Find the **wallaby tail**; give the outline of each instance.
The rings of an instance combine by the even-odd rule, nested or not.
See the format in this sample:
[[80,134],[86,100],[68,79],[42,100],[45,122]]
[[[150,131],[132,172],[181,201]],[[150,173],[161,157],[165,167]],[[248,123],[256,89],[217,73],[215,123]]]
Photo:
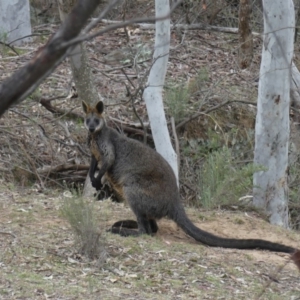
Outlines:
[[185,233],[192,237],[197,241],[209,246],[216,247],[230,248],[243,249],[261,249],[268,250],[276,252],[281,252],[293,254],[299,251],[294,248],[277,243],[270,242],[265,240],[257,239],[238,239],[224,238],[214,235],[199,228],[194,225],[191,221],[186,214],[184,209],[181,204],[170,217],[173,220],[182,228]]

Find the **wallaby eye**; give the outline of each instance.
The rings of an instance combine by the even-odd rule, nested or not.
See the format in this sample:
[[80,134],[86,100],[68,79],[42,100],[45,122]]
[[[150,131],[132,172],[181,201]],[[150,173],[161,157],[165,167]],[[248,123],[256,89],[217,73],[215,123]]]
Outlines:
[[89,123],[90,122],[90,118],[87,118],[86,121],[86,123]]
[[97,126],[99,124],[99,120],[97,119],[95,119],[94,122]]

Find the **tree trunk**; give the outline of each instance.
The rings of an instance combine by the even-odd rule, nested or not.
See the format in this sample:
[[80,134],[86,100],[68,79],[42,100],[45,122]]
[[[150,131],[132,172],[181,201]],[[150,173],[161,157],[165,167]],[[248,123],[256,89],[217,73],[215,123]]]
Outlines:
[[[73,77],[80,101],[84,100],[86,102],[90,104],[97,103],[100,99],[98,92],[94,83],[93,77],[88,63],[88,58],[86,52],[86,46],[82,43],[75,47],[70,54],[69,58],[72,71]],[[63,22],[68,14],[71,10],[77,1],[73,0],[58,0],[60,17],[61,21]]]
[[[70,63],[74,81],[79,97],[80,101],[84,100],[86,102],[90,104],[97,103],[100,99],[98,92],[94,83],[93,77],[90,68],[88,64],[88,58],[86,52],[86,48],[84,44],[80,43],[72,49],[69,58]],[[76,0],[57,0],[58,2],[59,12],[61,21],[63,22],[75,4]],[[92,196],[94,192],[89,176],[87,176],[84,187],[83,192],[83,196],[88,197]]]
[[294,14],[294,6],[292,0],[277,1],[271,0],[263,0],[264,16],[264,36],[258,93],[257,114],[255,132],[255,145],[254,160],[255,164],[265,167],[266,170],[254,173],[254,188],[253,193],[254,199],[254,203],[257,207],[264,208],[269,215],[270,223],[288,227],[288,196],[287,177],[288,161],[289,121],[290,87],[295,19]]
[[12,44],[19,45],[24,42],[27,42],[31,40],[29,37],[21,39],[26,36],[31,35],[31,29],[30,16],[29,1],[27,0],[0,0],[0,41],[7,43],[9,43],[18,39],[20,39]]
[[244,69],[248,68],[253,58],[253,39],[252,32],[250,26],[251,7],[251,3],[250,0],[240,0],[239,17],[239,46],[240,44],[239,53],[239,64],[240,68]]
[[[165,116],[162,95],[169,54],[170,38],[170,18],[160,21],[156,21],[155,34],[155,49],[153,59],[153,64],[149,76],[147,86],[144,91],[144,97],[146,104],[150,122],[153,137],[156,149],[167,161],[171,166],[178,181],[178,173],[177,156],[172,146]],[[170,11],[169,0],[155,0],[155,5],[156,17],[166,16]]]

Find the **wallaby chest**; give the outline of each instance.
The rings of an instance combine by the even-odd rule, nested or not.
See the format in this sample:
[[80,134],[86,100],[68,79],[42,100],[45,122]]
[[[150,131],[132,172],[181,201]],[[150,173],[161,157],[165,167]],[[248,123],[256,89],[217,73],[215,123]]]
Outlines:
[[102,154],[101,154],[99,146],[98,146],[96,138],[94,136],[90,136],[88,141],[91,153],[96,159],[99,165],[100,163],[101,165],[102,158]]

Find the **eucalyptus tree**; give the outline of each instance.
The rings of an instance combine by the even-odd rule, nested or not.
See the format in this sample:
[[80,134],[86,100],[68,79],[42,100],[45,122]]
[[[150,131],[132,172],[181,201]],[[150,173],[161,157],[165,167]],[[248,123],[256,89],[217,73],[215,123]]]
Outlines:
[[294,46],[295,14],[293,0],[263,0],[264,28],[262,55],[258,93],[257,113],[255,131],[255,142],[254,163],[264,167],[264,170],[254,173],[254,188],[253,193],[255,206],[265,209],[269,216],[270,222],[284,227],[288,227],[288,187],[287,183],[289,134],[290,130],[289,123],[290,91],[292,62]]

